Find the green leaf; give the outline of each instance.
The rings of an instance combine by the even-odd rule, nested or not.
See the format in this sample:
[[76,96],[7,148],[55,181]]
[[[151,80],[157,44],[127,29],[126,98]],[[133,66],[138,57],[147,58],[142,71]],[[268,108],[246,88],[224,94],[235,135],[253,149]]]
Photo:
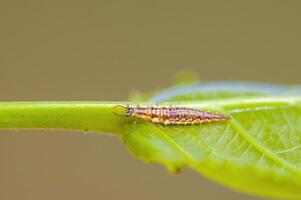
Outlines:
[[154,124],[144,120],[128,117],[119,117],[113,114],[114,106],[130,104],[134,106],[138,103],[126,102],[0,102],[0,129],[52,129],[75,130],[85,132],[104,132],[114,134],[123,139],[135,156],[149,162],[157,162],[163,164],[172,172],[178,172],[184,167],[192,168],[207,177],[231,188],[255,195],[285,199],[294,198],[301,199],[301,91],[299,87],[277,85],[241,83],[217,82],[213,83],[202,83],[173,87],[162,91],[155,95],[141,95],[139,105],[153,105],[158,102],[162,105],[185,106],[208,111],[212,111],[232,115],[230,121],[187,126],[180,125],[170,126]]
[[208,95],[206,87],[187,86],[169,89],[151,98],[150,101],[165,102],[177,100],[177,103],[164,103],[168,105],[182,106],[181,104],[203,110],[214,111],[231,115],[232,119],[228,122],[224,122],[187,126],[167,126],[154,124],[140,120],[135,120],[127,126],[123,139],[134,155],[148,162],[157,162],[163,164],[172,172],[177,172],[184,167],[189,167],[196,170],[211,179],[237,190],[261,196],[287,199],[292,198],[301,198],[301,97],[284,97],[285,94],[299,94],[299,90],[293,88],[265,85],[235,84],[231,83],[213,87],[209,90],[215,95]]

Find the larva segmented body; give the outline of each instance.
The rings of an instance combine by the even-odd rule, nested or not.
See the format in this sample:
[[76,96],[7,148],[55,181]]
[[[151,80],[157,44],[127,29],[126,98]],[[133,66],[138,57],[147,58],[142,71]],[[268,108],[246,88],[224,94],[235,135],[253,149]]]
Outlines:
[[[158,123],[168,125],[179,124],[177,125],[192,124],[196,124],[212,122],[223,121],[231,119],[226,115],[213,113],[211,112],[207,112],[191,108],[181,107],[172,107],[156,106],[139,107],[126,106],[126,116],[131,116],[148,120],[154,123]],[[122,107],[124,106],[119,106]]]

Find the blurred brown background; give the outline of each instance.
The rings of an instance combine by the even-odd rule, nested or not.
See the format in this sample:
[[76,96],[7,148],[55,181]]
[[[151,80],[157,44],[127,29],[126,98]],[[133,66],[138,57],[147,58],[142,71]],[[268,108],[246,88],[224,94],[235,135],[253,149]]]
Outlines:
[[[125,100],[132,90],[148,91],[168,86],[172,80],[172,74],[184,70],[194,70],[204,80],[245,80],[300,84],[301,60],[300,56],[301,44],[301,1],[261,1],[165,1],[65,1],[16,1],[0,0],[0,101],[60,100]],[[22,131],[18,132],[0,131],[0,200],[70,199],[74,200],[85,199],[174,199],[213,199],[250,200],[255,198],[229,190],[207,180],[193,171],[185,170],[177,176],[172,176],[161,166],[154,164],[148,164],[133,158],[118,139],[107,135],[90,134],[86,135],[74,132]]]

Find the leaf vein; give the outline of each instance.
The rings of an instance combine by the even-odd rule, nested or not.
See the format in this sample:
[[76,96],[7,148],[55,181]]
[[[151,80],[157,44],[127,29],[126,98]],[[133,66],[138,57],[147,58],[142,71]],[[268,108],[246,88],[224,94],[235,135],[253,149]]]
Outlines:
[[301,173],[299,169],[291,164],[287,162],[278,156],[274,153],[270,151],[263,146],[257,141],[252,137],[251,137],[245,129],[236,119],[232,118],[230,122],[229,122],[245,140],[257,150],[269,158],[273,161],[281,166],[283,166],[292,172],[297,174],[300,175],[301,175]]

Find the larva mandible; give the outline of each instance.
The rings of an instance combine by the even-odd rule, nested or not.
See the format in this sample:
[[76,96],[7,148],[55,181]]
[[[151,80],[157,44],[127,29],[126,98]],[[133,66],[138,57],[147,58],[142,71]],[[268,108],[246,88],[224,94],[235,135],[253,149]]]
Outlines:
[[162,106],[147,106],[143,107],[137,106],[138,107],[118,105],[113,108],[121,107],[125,109],[125,116],[131,116],[144,119],[150,121],[154,123],[158,123],[166,125],[183,125],[207,123],[212,122],[225,121],[230,119],[230,116],[226,115],[209,112],[203,111],[196,109],[184,107],[178,107],[172,106],[168,107]]

